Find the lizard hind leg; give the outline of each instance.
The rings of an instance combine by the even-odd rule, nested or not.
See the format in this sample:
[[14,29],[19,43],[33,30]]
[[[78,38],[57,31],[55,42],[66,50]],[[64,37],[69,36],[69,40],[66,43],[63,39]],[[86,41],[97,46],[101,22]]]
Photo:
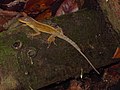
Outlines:
[[48,48],[49,48],[52,42],[56,45],[57,45],[55,42],[55,37],[57,36],[54,35],[52,35],[47,39],[48,45],[47,49]]

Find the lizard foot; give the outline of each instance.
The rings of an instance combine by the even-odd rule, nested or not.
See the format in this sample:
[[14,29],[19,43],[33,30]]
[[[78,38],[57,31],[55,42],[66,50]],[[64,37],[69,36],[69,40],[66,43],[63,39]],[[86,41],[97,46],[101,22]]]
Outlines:
[[58,45],[55,43],[55,37],[57,36],[53,35],[52,35],[47,39],[48,45],[49,46],[47,47],[48,49],[53,41],[54,45]]
[[[47,48],[49,48],[51,44],[51,43],[48,42],[48,44]],[[54,42],[53,41],[54,45],[56,45],[56,46],[58,45]]]

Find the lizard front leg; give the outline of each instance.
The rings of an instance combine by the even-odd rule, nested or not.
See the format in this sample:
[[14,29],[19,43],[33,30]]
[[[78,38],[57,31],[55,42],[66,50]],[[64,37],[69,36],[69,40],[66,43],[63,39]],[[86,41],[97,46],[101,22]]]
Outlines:
[[41,32],[36,29],[33,30],[37,33],[29,33],[28,35],[33,37],[41,34]]
[[47,49],[48,48],[49,48],[52,42],[56,45],[57,45],[55,42],[55,37],[57,36],[54,35],[52,35],[47,39],[48,45]]

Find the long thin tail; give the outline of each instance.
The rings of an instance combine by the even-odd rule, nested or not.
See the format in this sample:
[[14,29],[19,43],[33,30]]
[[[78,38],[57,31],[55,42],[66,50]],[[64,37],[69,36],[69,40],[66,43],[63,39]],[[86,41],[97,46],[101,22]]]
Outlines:
[[57,36],[60,38],[70,43],[74,48],[78,50],[80,54],[84,57],[94,70],[99,74],[101,74],[99,72],[93,65],[90,61],[80,49],[78,45],[73,41],[71,39],[64,35],[60,35],[62,36]]

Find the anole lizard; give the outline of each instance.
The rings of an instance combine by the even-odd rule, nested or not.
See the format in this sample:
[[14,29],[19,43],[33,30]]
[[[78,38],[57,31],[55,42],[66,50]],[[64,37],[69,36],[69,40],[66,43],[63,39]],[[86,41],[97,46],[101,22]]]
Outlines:
[[35,33],[37,34],[30,34],[33,36],[39,35],[41,32],[50,34],[51,35],[48,39],[49,44],[50,43],[55,41],[55,37],[57,37],[66,41],[69,43],[82,55],[92,67],[99,75],[100,73],[98,71],[93,65],[90,61],[84,54],[80,49],[76,43],[69,38],[63,34],[62,29],[57,29],[53,27],[43,23],[41,23],[28,16],[23,17],[19,18],[19,21],[23,23],[24,23],[30,27],[37,32]]

